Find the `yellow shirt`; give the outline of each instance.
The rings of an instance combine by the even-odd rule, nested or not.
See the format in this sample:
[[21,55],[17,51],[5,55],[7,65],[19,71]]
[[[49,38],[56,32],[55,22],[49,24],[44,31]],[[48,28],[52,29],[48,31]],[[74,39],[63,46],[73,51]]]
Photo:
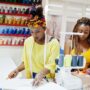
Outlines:
[[[81,53],[81,56],[82,54],[85,58],[87,63],[90,63],[90,48],[85,52]],[[72,56],[73,55],[75,54],[75,50],[74,48],[71,52]]]
[[[31,71],[30,66],[30,54],[31,54],[31,58],[32,60],[31,59],[32,63],[32,72],[38,73],[45,68],[49,69],[51,73],[56,73],[54,72],[55,70],[55,60],[56,58],[59,54],[59,44],[57,40],[56,39],[52,39],[51,41],[46,44],[46,63],[44,67],[44,45],[36,44],[38,43],[34,42],[34,38],[33,37],[29,37],[29,38],[25,40],[24,47],[23,55],[23,59],[25,67],[26,75],[27,78],[31,78],[31,76],[30,69]],[[32,51],[32,55],[31,53],[31,49]]]

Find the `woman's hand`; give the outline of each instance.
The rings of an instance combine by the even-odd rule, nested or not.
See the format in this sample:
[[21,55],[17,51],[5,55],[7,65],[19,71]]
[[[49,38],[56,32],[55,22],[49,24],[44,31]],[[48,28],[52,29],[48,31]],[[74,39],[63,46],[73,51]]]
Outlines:
[[86,71],[87,74],[90,75],[90,69],[89,67]]
[[41,71],[41,72],[37,74],[33,82],[33,86],[37,86],[40,85],[44,77],[49,73],[50,73],[50,70],[49,70],[45,68]]
[[16,70],[12,71],[8,76],[8,80],[9,79],[15,78],[18,74],[19,73],[18,70]]
[[33,82],[33,86],[37,86],[40,85],[41,81],[43,80],[44,76],[42,73],[38,73],[40,74],[37,74]]

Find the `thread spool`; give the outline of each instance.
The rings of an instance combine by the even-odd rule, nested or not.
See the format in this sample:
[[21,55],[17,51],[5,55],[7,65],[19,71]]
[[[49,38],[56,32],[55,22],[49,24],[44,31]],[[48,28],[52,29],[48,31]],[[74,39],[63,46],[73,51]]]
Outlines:
[[71,67],[72,56],[70,55],[65,55],[64,60],[64,66],[67,67]]
[[71,66],[76,67],[77,65],[78,60],[77,59],[77,55],[73,55],[75,56],[72,56],[72,59]]
[[64,55],[62,54],[60,54],[59,61],[58,60],[58,65],[61,67],[63,67],[64,63]]
[[79,55],[78,58],[78,66],[83,66],[84,58],[82,55]]

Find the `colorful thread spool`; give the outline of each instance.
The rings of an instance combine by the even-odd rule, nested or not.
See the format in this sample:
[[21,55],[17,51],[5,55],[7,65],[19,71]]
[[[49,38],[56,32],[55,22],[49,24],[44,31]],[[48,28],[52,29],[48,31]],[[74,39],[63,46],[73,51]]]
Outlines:
[[62,54],[60,54],[59,61],[58,60],[58,65],[61,67],[63,67],[64,63],[64,55]]
[[83,66],[84,58],[82,55],[79,55],[78,58],[78,66]]
[[73,55],[75,56],[72,56],[71,66],[76,67],[77,65],[78,60],[77,59],[77,55]]
[[64,60],[64,66],[67,67],[71,67],[72,56],[70,55],[65,55]]

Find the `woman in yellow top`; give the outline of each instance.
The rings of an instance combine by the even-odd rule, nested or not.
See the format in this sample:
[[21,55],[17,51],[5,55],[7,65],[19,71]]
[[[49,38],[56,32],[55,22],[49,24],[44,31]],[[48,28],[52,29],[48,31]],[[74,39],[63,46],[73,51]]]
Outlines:
[[89,68],[90,64],[90,19],[85,17],[82,17],[82,18],[78,20],[73,30],[73,32],[77,32],[82,33],[84,34],[81,36],[73,36],[73,48],[74,48],[71,53],[73,55],[75,54],[79,55],[77,54],[81,55],[80,54],[84,56],[86,60],[86,65],[85,69]]
[[[53,39],[49,42],[45,44],[45,33],[46,27],[44,19],[38,19],[40,20],[36,19],[38,20],[31,20],[29,24],[29,25],[30,30],[32,28],[31,32],[32,36],[26,39],[24,44],[23,57],[23,61],[21,65],[19,66],[13,71],[8,75],[8,78],[13,78],[17,76],[18,72],[19,72],[25,69],[26,73],[26,77],[29,79],[30,78],[35,78],[33,82],[33,85],[37,85],[41,82],[43,78],[53,78],[55,71],[54,73],[55,69],[55,60],[56,58],[59,54],[59,44],[57,40],[58,39]],[[44,53],[45,52],[47,53]]]

